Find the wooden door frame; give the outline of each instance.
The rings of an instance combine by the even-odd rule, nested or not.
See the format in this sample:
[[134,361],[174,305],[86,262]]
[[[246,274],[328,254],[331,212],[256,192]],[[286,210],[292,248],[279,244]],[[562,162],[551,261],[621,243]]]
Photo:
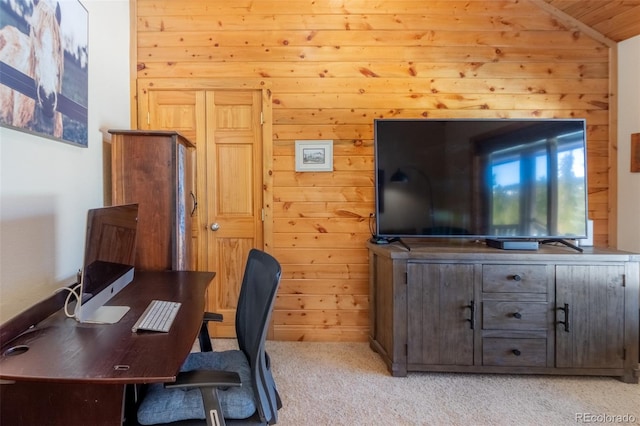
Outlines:
[[[263,247],[256,247],[268,252],[272,252],[273,242],[273,147],[272,124],[272,99],[271,82],[262,80],[226,79],[195,79],[139,78],[137,82],[137,108],[132,109],[132,119],[136,121],[139,129],[144,129],[148,112],[148,98],[150,90],[156,91],[167,90],[175,91],[180,90],[202,91],[213,90],[260,90],[262,101],[262,207],[264,211],[263,226]],[[207,239],[200,236],[208,230],[207,214],[199,214],[198,265],[207,265],[208,252]],[[203,170],[206,163],[206,142],[204,136],[204,122],[205,116],[197,118],[203,122],[199,126],[196,144],[197,169]],[[206,177],[199,174],[196,186],[197,194],[204,194],[206,187]]]

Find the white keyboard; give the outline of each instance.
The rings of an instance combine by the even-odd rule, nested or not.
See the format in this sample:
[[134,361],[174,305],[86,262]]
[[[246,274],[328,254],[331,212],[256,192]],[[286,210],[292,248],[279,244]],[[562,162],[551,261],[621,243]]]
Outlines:
[[172,324],[181,305],[179,302],[152,300],[149,305],[132,328],[132,333],[141,330],[163,332],[168,332]]

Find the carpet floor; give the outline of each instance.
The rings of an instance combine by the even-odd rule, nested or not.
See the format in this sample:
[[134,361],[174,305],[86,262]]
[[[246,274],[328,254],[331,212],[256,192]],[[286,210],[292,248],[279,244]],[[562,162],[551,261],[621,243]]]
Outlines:
[[[273,373],[284,405],[279,412],[278,426],[320,425],[528,425],[573,425],[583,423],[626,424],[640,424],[640,385],[623,383],[616,378],[521,375],[498,375],[446,373],[411,373],[405,378],[391,377],[379,356],[370,349],[368,343],[332,343],[267,341],[267,350],[271,356]],[[214,350],[222,350],[234,347],[235,340],[215,339]]]

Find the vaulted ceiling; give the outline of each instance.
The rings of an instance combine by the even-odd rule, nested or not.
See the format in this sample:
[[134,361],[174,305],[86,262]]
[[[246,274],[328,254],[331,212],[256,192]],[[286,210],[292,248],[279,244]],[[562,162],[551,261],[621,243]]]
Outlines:
[[618,42],[622,41],[640,34],[640,0],[543,0],[558,10],[586,25],[611,40]]

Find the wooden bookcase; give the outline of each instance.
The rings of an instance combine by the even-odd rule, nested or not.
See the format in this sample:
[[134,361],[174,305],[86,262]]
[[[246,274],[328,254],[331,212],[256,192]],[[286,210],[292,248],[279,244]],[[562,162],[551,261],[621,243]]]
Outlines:
[[136,267],[145,270],[196,270],[196,248],[195,235],[193,227],[197,204],[195,194],[195,146],[179,133],[171,131],[148,131],[108,130],[112,135],[112,201],[114,205],[120,204],[139,203],[139,209],[136,258]]

